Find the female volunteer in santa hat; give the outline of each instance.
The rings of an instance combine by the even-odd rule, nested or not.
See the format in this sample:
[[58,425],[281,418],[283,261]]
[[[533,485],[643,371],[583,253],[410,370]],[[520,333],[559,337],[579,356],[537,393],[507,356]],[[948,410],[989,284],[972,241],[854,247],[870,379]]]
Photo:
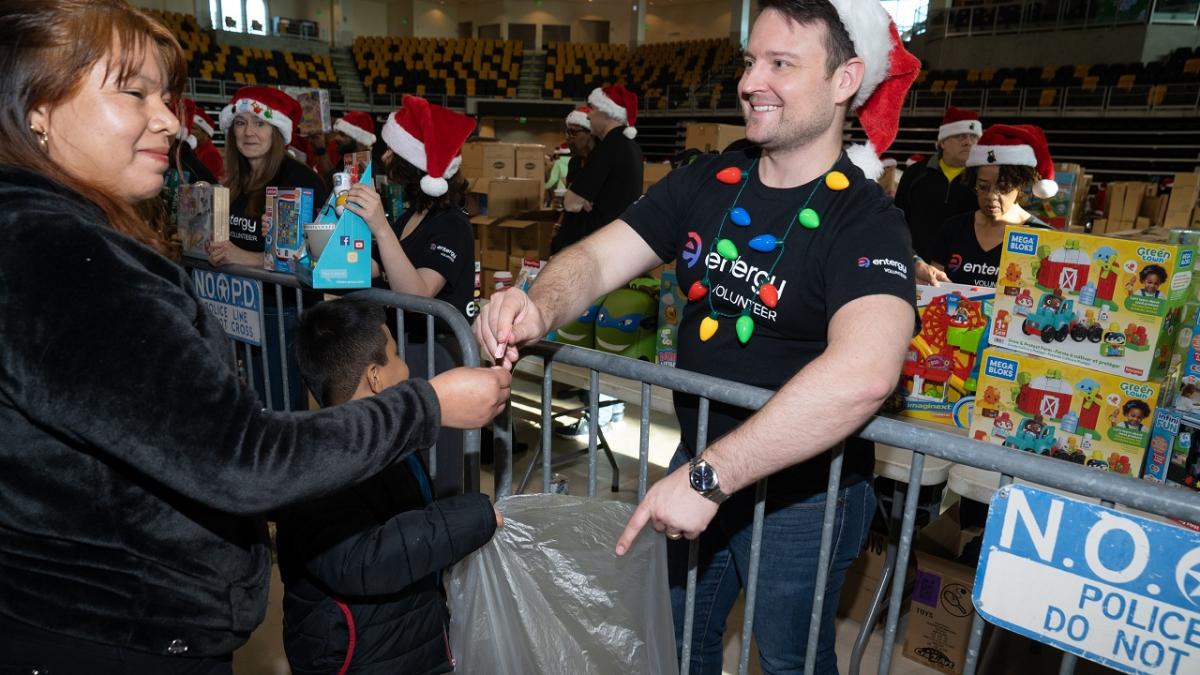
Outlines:
[[963,179],[976,193],[979,207],[977,211],[948,219],[935,242],[936,251],[931,262],[945,271],[953,283],[996,286],[1005,226],[1047,227],[1045,223],[1025,210],[1019,202],[1024,190],[1031,188],[1035,197],[1048,200],[1057,193],[1053,163],[1043,130],[1033,125],[994,125],[985,130],[978,143],[971,149]]
[[406,207],[404,214],[393,224],[388,222],[379,196],[372,186],[363,183],[353,186],[348,195],[347,207],[366,221],[376,240],[375,254],[392,291],[445,300],[471,319],[474,315],[474,236],[463,207],[468,183],[458,173],[461,147],[476,126],[473,119],[414,96],[404,96],[401,108],[390,115],[381,133],[388,149],[383,158],[383,170],[391,182],[401,186]]
[[237,264],[261,267],[265,238],[261,223],[267,187],[313,189],[315,204],[323,204],[328,195],[328,190],[319,176],[306,165],[292,158],[287,151],[288,146],[301,138],[296,130],[301,119],[301,108],[297,101],[280,90],[264,86],[249,86],[240,88],[231,101],[220,113],[220,128],[226,133],[224,185],[230,189],[230,241],[212,244],[208,258],[213,265]]

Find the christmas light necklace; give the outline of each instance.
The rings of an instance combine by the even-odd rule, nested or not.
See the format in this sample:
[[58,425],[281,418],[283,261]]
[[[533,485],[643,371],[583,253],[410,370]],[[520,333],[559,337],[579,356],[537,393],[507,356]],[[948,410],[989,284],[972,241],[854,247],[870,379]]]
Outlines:
[[[808,206],[822,183],[834,191],[842,191],[849,187],[849,180],[841,171],[830,170],[816,183],[801,207],[790,221],[781,238],[768,233],[757,235],[749,240],[748,247],[758,253],[776,252],[776,256],[764,277],[771,279],[785,249],[785,243],[797,222],[805,229],[814,230],[820,226],[820,215]],[[722,236],[727,221],[740,228],[750,227],[752,221],[747,211],[737,206],[743,191],[749,183],[750,173],[756,169],[759,159],[755,159],[747,171],[732,165],[716,172],[716,179],[723,184],[733,185],[741,183],[733,204],[724,212],[716,233],[709,243],[709,253],[714,251],[724,259],[732,262],[739,257],[738,247],[729,239]],[[753,335],[754,323],[748,306],[739,313],[717,312],[709,293],[711,269],[706,267],[704,278],[693,283],[687,292],[688,301],[695,302],[706,299],[710,313],[700,322],[699,333],[702,342],[710,340],[719,328],[719,318],[735,318],[735,332],[740,342],[745,345]],[[765,307],[775,309],[780,293],[773,283],[763,282],[755,291]]]

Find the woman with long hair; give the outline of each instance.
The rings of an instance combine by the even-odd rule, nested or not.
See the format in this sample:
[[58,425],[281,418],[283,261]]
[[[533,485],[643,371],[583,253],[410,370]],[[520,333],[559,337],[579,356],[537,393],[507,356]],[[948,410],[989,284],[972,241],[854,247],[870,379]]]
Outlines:
[[968,285],[994,287],[997,283],[1005,227],[1011,225],[1044,228],[1048,225],[1021,207],[1021,196],[1031,187],[1035,197],[1047,200],[1057,192],[1052,161],[1044,133],[1034,125],[994,125],[986,130],[970,151],[962,181],[977,194],[978,210],[950,218],[943,224],[933,244],[932,266],[945,272],[951,282]]
[[122,0],[25,0],[0,4],[0,23],[13,38],[0,42],[0,261],[0,425],[6,436],[0,446],[0,671],[31,673],[231,673],[231,655],[264,617],[271,561],[263,512],[358,483],[417,449],[430,445],[440,425],[477,428],[502,408],[509,376],[495,369],[458,369],[429,380],[409,380],[368,399],[312,413],[265,412],[229,363],[229,345],[220,324],[203,306],[185,270],[163,255],[170,247],[137,216],[137,205],[161,190],[170,142],[180,126],[170,106],[185,82],[184,54],[169,30]]
[[267,187],[308,188],[314,192],[314,217],[328,197],[328,189],[318,175],[307,166],[289,155],[288,146],[298,139],[301,108],[297,101],[281,90],[264,86],[249,86],[240,88],[220,114],[219,125],[226,134],[224,185],[230,189],[230,241],[211,245],[209,260],[214,265],[238,264],[261,267],[265,240],[262,222]]
[[471,225],[463,208],[468,183],[457,171],[461,161],[461,147],[476,125],[473,119],[414,96],[403,96],[401,109],[390,115],[381,133],[388,149],[383,158],[383,170],[391,182],[402,187],[406,212],[394,223],[389,223],[379,196],[373,187],[364,183],[354,185],[348,193],[347,207],[366,221],[377,243],[373,252],[389,287],[392,291],[445,300],[470,320],[474,315],[474,237]]

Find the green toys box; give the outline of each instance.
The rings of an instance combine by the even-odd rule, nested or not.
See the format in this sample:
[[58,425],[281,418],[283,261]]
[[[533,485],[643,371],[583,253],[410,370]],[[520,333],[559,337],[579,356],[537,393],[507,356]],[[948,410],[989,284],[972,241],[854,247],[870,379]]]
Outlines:
[[1160,379],[1169,368],[1173,340],[1180,326],[1182,306],[1187,302],[1196,246],[1120,240],[1103,236],[1010,226],[1005,232],[990,344],[1140,381]]
[[677,358],[679,322],[681,318],[683,309],[687,302],[686,296],[680,287],[674,270],[662,271],[660,279],[656,357],[658,364],[675,367]]
[[1055,362],[1034,356],[1015,354],[990,348],[984,352],[970,434],[975,439],[1137,477],[1142,469],[1154,414],[1160,400],[1161,386]]

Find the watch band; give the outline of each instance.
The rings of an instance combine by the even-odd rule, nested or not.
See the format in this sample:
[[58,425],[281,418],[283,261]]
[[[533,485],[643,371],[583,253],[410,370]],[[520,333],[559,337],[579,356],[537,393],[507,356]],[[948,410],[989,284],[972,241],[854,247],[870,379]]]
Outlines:
[[[693,457],[689,463],[689,485],[699,493],[703,497],[717,504],[721,504],[729,498],[729,495],[723,492],[720,487],[720,482],[714,467],[705,460],[700,457]],[[702,463],[712,474],[714,483],[711,488],[704,490],[697,489],[690,479],[690,474],[696,470]]]

